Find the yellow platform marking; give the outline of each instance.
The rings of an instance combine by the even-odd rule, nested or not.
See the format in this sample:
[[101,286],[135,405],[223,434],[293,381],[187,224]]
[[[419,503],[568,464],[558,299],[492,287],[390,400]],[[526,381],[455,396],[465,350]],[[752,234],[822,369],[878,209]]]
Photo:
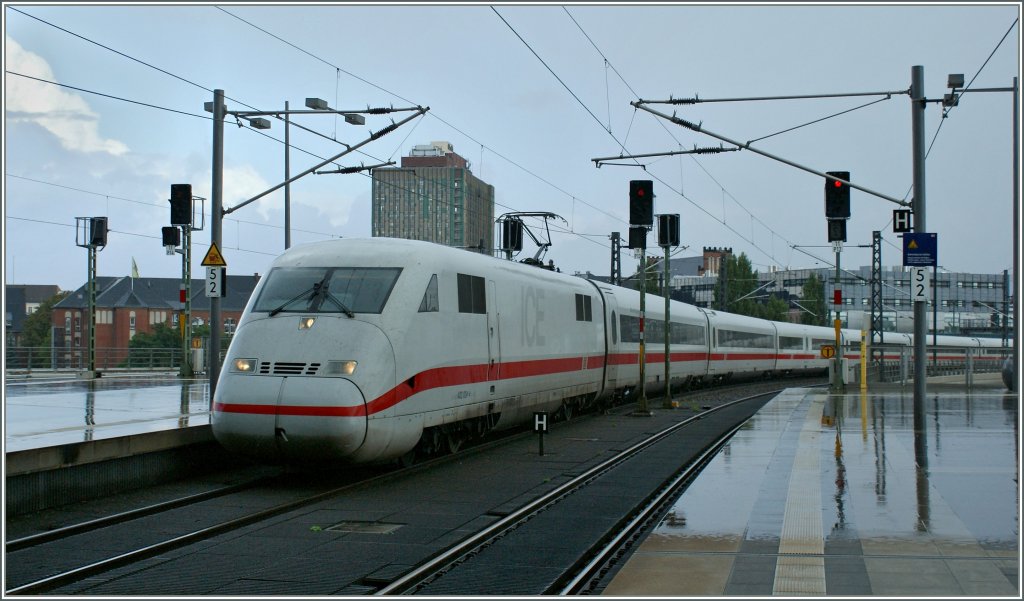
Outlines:
[[773,588],[773,595],[800,595],[821,596],[826,594],[824,564],[824,542],[821,512],[821,475],[819,439],[825,399],[825,395],[814,395],[804,422],[790,480]]

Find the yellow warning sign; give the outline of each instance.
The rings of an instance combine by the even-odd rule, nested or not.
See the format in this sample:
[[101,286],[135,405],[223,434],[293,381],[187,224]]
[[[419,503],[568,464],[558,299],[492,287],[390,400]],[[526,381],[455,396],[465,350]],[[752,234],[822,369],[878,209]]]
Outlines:
[[226,267],[227,264],[215,243],[211,243],[210,249],[209,249],[201,263],[202,266],[211,267]]
[[911,239],[908,244],[907,247],[909,249],[917,249],[918,245],[914,239]]
[[830,345],[822,345],[820,349],[821,355],[824,359],[830,359],[834,357],[836,351],[834,346]]

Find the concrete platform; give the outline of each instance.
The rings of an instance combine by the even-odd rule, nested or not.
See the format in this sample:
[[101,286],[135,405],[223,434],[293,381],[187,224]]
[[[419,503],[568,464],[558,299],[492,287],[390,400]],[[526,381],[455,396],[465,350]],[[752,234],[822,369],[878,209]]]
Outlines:
[[840,395],[809,389],[790,389],[766,405],[714,460],[609,582],[602,594],[614,596],[824,596],[1020,596],[1019,447],[1019,397],[996,388],[976,388],[971,393],[939,385],[927,397],[923,422],[915,430],[912,391],[888,390]]
[[4,453],[53,447],[120,437],[210,425],[208,382],[204,379],[184,379],[167,375],[143,377],[138,376],[108,377],[91,380],[84,380],[71,377],[24,380],[6,380],[4,387]]

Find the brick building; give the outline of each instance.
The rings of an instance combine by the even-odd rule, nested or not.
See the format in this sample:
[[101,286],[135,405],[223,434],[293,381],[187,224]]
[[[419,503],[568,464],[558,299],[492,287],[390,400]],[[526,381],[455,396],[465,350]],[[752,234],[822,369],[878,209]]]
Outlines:
[[[97,348],[127,348],[135,334],[152,332],[156,324],[163,323],[174,329],[179,328],[183,305],[180,301],[181,280],[177,278],[117,277],[98,276],[97,280],[95,344]],[[53,307],[54,345],[57,349],[79,350],[88,348],[88,285],[85,284]],[[227,279],[227,296],[221,299],[222,332],[232,334],[259,278],[258,275],[229,275]],[[205,281],[200,278],[192,278],[189,295],[193,325],[203,325],[209,323],[210,299],[205,296]]]

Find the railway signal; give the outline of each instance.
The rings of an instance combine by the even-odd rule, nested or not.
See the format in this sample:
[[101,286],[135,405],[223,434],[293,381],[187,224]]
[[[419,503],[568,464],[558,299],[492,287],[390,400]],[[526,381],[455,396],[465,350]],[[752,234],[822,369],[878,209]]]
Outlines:
[[847,241],[846,221],[850,216],[850,187],[847,183],[850,179],[850,171],[831,171],[826,173],[827,177],[825,181],[825,211],[828,227],[828,242],[843,242]]
[[190,225],[192,222],[192,188],[190,184],[172,184],[170,201],[171,209],[170,221],[171,225]]
[[830,171],[825,174],[839,179],[826,178],[825,187],[825,210],[827,219],[848,219],[850,216],[850,189],[849,184],[838,180],[840,179],[850,181],[850,172],[846,171]]
[[652,180],[631,180],[629,189],[630,197],[630,225],[635,226],[640,225],[649,227],[653,225],[653,199],[654,197]]

